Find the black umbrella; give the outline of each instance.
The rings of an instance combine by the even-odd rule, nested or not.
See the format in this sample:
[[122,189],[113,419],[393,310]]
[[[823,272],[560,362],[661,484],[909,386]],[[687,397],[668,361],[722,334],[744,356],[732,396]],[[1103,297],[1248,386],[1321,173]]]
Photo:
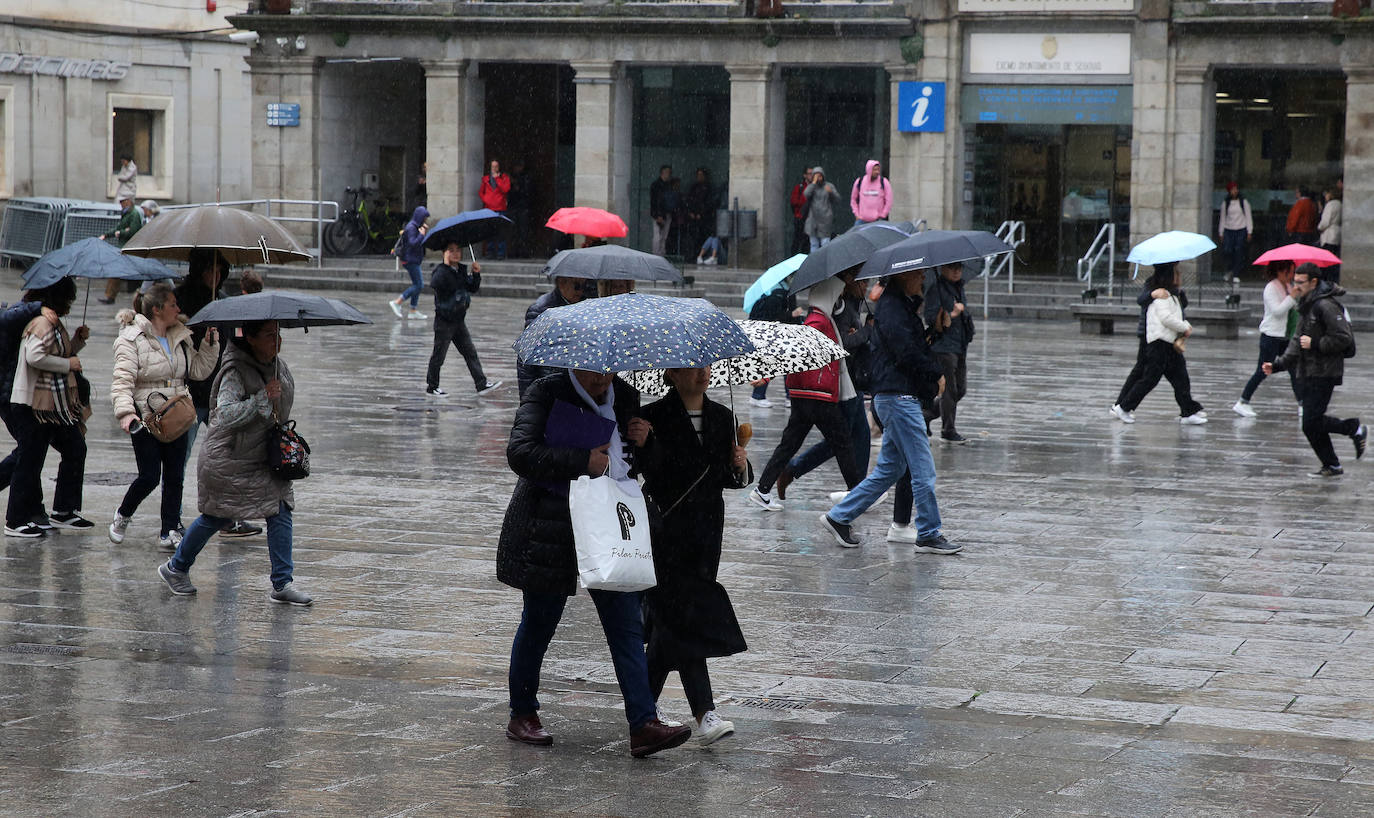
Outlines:
[[878,250],[907,239],[915,232],[915,227],[909,222],[895,224],[886,222],[875,222],[864,224],[857,224],[847,232],[833,239],[826,245],[812,252],[793,275],[789,291],[794,293],[815,285],[831,277],[862,264]]
[[1013,251],[1012,247],[990,233],[983,231],[956,231],[934,230],[922,232],[873,253],[860,270],[856,278],[867,279],[899,274],[910,270],[934,268],[950,264],[973,260]]
[[601,245],[593,247],[560,251],[549,262],[544,271],[546,276],[602,280],[625,280],[682,282],[682,275],[673,265],[660,256],[635,250],[617,245]]
[[234,326],[256,321],[276,321],[280,327],[299,327],[368,324],[373,322],[354,307],[343,300],[289,291],[269,291],[221,299],[208,304],[190,319],[189,325]]
[[[67,276],[87,279],[85,302],[88,306],[91,278],[146,281],[173,278],[179,275],[155,259],[122,254],[119,249],[96,237],[89,237],[47,253],[23,274],[22,281],[25,289],[40,289],[51,285]],[[82,325],[85,323],[86,309],[83,305]]]
[[424,247],[441,252],[450,242],[465,245],[482,242],[492,238],[506,225],[511,223],[510,219],[492,210],[484,208],[478,210],[462,212],[442,220],[425,235]]

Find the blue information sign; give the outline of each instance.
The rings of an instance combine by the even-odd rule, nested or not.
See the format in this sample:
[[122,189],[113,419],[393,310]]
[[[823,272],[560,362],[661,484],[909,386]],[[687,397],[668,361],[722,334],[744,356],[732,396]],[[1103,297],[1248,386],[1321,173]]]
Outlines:
[[945,131],[945,112],[946,86],[944,82],[913,82],[905,81],[899,83],[898,91],[899,111],[898,131],[903,132],[912,132],[941,133]]
[[267,103],[267,125],[278,127],[298,127],[300,123],[300,103]]
[[1086,124],[1111,125],[1132,124],[1132,86],[1056,86],[1010,85],[1006,86],[966,86],[963,92],[962,118],[965,123],[1029,124]]

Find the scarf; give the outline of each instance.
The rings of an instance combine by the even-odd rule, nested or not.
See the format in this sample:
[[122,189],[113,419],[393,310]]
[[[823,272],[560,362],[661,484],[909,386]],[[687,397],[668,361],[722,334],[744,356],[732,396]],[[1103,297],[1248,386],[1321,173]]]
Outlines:
[[614,409],[614,382],[609,386],[600,403],[593,399],[576,378],[575,371],[570,369],[569,375],[576,393],[596,414],[617,424],[617,432],[612,434],[608,451],[609,459],[608,475],[619,484],[621,488],[632,494],[638,494],[639,490],[637,481],[629,475],[629,465],[624,456],[623,442],[618,431],[618,423]]
[[[33,368],[36,375],[32,408],[37,422],[64,425],[76,425],[84,421],[86,408],[77,392],[75,372],[55,372]],[[46,353],[58,357],[71,357],[69,338],[61,322],[51,323],[44,319],[32,321],[24,336],[37,335]]]

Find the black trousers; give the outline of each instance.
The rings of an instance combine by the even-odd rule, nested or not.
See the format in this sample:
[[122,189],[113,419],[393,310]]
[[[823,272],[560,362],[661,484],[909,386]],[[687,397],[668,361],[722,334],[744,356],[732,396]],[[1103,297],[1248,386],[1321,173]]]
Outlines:
[[[679,659],[678,673],[694,718],[699,718],[707,712],[715,709],[713,694],[705,658]],[[650,657],[648,661],[648,674],[651,694],[656,702],[659,698],[671,671]]]
[[1171,342],[1160,340],[1149,343],[1146,347],[1143,373],[1120,404],[1125,411],[1134,411],[1148,394],[1159,382],[1162,377],[1168,380],[1174,390],[1175,398],[1180,410],[1180,416],[1190,416],[1204,408],[1191,397],[1190,381],[1184,356],[1176,350]]
[[441,319],[436,315],[434,319],[434,345],[427,371],[427,385],[432,388],[438,388],[440,381],[440,371],[444,363],[450,343],[455,347],[465,360],[476,389],[482,389],[486,383],[486,377],[482,369],[478,355],[464,320],[452,321]]
[[10,429],[18,444],[14,453],[9,485],[10,491],[6,514],[6,526],[16,528],[39,517],[43,511],[41,476],[49,446],[61,455],[52,509],[56,512],[73,512],[81,509],[85,461],[87,450],[85,439],[78,425],[39,423],[30,407],[22,404],[10,404],[8,411]]
[[184,471],[189,435],[185,433],[175,441],[165,443],[158,440],[149,432],[143,430],[130,435],[138,469],[138,476],[129,487],[118,509],[118,513],[125,517],[132,517],[140,505],[161,482],[162,489],[160,511],[161,535],[180,527]]
[[941,367],[947,385],[937,402],[942,425],[942,432],[947,435],[956,434],[955,423],[957,404],[966,393],[967,367],[966,354],[938,353],[935,356]]
[[1124,405],[1127,396],[1130,391],[1140,379],[1144,371],[1147,346],[1145,338],[1142,334],[1139,338],[1139,344],[1137,356],[1135,363],[1122,386],[1115,403],[1119,405]]
[[1339,419],[1326,414],[1336,383],[1332,378],[1307,378],[1302,381],[1303,432],[1314,452],[1324,466],[1339,467],[1340,463],[1331,440],[1332,433],[1348,436],[1353,436],[1358,430],[1360,423],[1358,418]]
[[793,395],[791,413],[778,445],[767,463],[758,484],[758,491],[765,493],[770,491],[782,470],[801,447],[812,428],[816,427],[830,445],[847,487],[852,490],[864,477],[857,467],[848,422],[838,404],[821,400],[798,398]]

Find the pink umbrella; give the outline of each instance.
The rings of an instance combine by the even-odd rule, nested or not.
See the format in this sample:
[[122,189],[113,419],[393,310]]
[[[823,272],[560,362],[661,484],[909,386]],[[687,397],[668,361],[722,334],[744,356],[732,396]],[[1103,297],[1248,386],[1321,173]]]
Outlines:
[[557,210],[546,223],[547,227],[569,234],[577,234],[598,238],[625,237],[628,233],[627,225],[621,218],[614,214],[601,209],[589,207],[567,207]]
[[1263,265],[1277,261],[1291,261],[1297,264],[1312,263],[1320,267],[1326,267],[1341,264],[1341,260],[1329,251],[1313,246],[1298,243],[1294,243],[1269,250],[1254,261],[1254,265]]

